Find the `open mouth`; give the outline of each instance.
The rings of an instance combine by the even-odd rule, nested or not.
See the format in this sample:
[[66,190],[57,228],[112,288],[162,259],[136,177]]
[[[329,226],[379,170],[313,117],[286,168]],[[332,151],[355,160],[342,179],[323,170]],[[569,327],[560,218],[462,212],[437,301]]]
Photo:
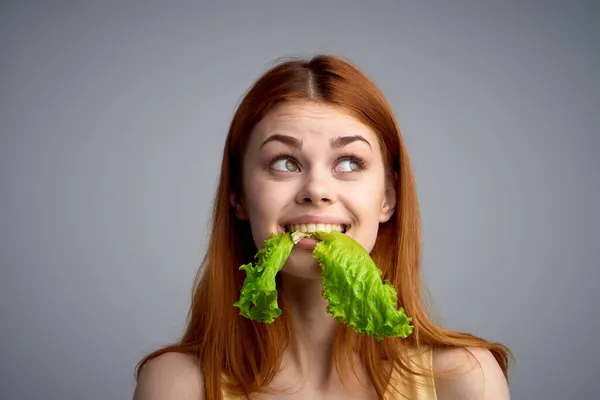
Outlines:
[[343,224],[290,224],[284,226],[285,232],[300,232],[308,234],[313,233],[318,231],[322,232],[326,232],[337,231],[343,233],[347,232],[348,226]]

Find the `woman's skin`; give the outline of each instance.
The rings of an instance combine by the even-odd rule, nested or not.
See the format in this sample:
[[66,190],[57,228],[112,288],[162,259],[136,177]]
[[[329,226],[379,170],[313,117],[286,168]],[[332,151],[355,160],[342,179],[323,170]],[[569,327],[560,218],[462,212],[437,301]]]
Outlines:
[[[374,132],[345,111],[316,102],[293,102],[280,105],[265,116],[253,130],[243,163],[244,197],[231,199],[237,210],[238,218],[249,220],[255,245],[260,248],[271,233],[282,233],[287,225],[295,223],[329,223],[346,225],[348,234],[370,252],[376,241],[379,224],[388,221],[396,208],[396,194],[391,182],[387,182],[382,150]],[[313,244],[305,242],[293,249],[280,274],[288,312],[292,316],[296,330],[284,357],[283,369],[270,387],[281,390],[293,386],[299,390],[286,399],[377,399],[376,393],[370,384],[365,387],[354,380],[348,380],[348,391],[344,391],[332,358],[332,346],[338,323],[325,311],[326,302],[321,295],[320,269],[312,255]],[[434,367],[447,368],[459,367],[464,374],[454,378],[436,381],[437,399],[509,399],[508,388],[501,369],[489,351],[470,349],[483,369],[464,350],[434,351]],[[199,373],[194,360],[180,354],[165,354],[150,362],[140,377],[135,399],[146,400],[180,398],[203,398],[203,391],[197,377]],[[362,382],[369,382],[358,361],[353,364]],[[485,395],[483,384],[482,369],[485,374]],[[281,398],[277,395],[260,398]]]
[[[392,185],[386,185],[384,164],[380,147],[374,132],[345,112],[320,104],[304,102],[283,104],[271,111],[253,130],[244,161],[244,196],[238,217],[249,220],[256,246],[260,248],[270,234],[283,232],[286,225],[296,223],[333,223],[347,225],[346,234],[355,238],[369,253],[375,244],[379,223],[386,222],[393,214],[396,196]],[[305,388],[326,393],[339,384],[332,358],[333,338],[338,324],[325,310],[326,302],[321,295],[322,288],[320,270],[312,254],[312,247],[300,248],[296,245],[280,272],[288,312],[292,315],[297,332],[293,337],[286,359],[286,366],[295,377],[306,377]]]

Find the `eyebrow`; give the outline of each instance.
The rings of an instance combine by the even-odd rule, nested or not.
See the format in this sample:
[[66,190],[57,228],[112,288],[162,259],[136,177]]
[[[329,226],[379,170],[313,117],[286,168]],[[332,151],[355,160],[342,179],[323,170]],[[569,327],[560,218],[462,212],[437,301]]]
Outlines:
[[332,148],[338,148],[343,147],[351,143],[358,141],[362,141],[365,142],[371,149],[371,145],[363,136],[357,135],[352,135],[354,136],[349,136],[339,137],[331,139],[330,143]]
[[[303,145],[302,141],[294,137],[286,135],[278,134],[274,134],[269,137],[265,140],[261,146],[261,148],[269,142],[274,141],[278,141],[283,143],[291,147],[301,150]],[[353,135],[351,136],[336,137],[330,140],[330,146],[333,148],[340,148],[357,141],[365,142],[372,150],[371,144],[363,136],[357,135]]]

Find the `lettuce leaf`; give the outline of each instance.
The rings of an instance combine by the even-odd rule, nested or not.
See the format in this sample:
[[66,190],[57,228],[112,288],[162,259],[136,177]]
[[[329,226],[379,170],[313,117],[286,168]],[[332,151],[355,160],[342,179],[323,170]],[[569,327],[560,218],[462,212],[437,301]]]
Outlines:
[[250,263],[241,266],[240,270],[246,270],[246,278],[243,284],[239,301],[233,305],[240,309],[240,315],[259,322],[271,323],[283,313],[278,306],[275,277],[292,251],[294,244],[303,238],[316,238],[320,240],[313,252],[313,256],[318,262],[322,270],[323,296],[328,302],[326,309],[334,318],[360,334],[368,334],[381,341],[385,337],[407,337],[413,332],[412,318],[407,317],[403,308],[397,308],[397,294],[392,284],[388,281],[382,282],[382,272],[375,264],[366,250],[352,238],[340,232],[327,232],[305,233],[300,232],[276,234],[272,234],[255,256],[255,264]]
[[243,283],[240,295],[240,300],[233,305],[240,309],[240,315],[259,322],[272,323],[282,312],[277,303],[277,293],[275,277],[287,259],[293,248],[294,244],[289,233],[284,233],[277,235],[273,233],[264,243],[264,247],[259,249],[255,257],[255,264],[249,263],[243,265],[238,269],[246,271],[246,277]]
[[397,294],[392,284],[388,281],[382,282],[382,272],[375,264],[368,253],[360,244],[350,237],[340,232],[318,232],[313,235],[321,240],[316,246],[313,253],[322,269],[323,291],[323,297],[329,302],[326,311],[340,322],[345,324],[360,334],[368,334],[380,340],[384,337],[398,337],[405,338],[412,333],[413,328],[410,324],[411,318],[407,317],[403,308],[396,309],[397,299]]

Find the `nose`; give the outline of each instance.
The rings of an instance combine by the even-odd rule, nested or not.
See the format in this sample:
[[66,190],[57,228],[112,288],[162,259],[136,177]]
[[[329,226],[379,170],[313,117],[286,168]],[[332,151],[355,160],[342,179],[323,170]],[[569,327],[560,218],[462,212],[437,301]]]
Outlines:
[[336,201],[336,197],[334,193],[334,184],[328,177],[326,173],[315,171],[308,175],[307,175],[296,197],[297,204],[310,203],[316,205],[327,204],[331,204]]

